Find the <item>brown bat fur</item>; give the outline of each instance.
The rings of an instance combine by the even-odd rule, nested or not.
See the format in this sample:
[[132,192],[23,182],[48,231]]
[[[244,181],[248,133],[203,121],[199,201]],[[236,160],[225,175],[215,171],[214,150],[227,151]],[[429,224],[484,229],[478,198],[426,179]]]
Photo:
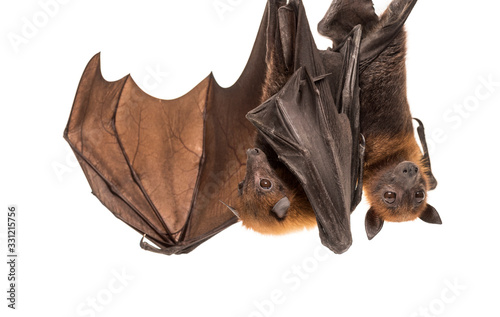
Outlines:
[[[316,224],[315,214],[309,202],[303,189],[298,181],[286,167],[276,159],[272,161],[269,159],[268,154],[264,152],[263,148],[271,148],[263,144],[259,144],[258,140],[255,142],[260,145],[260,150],[257,159],[248,154],[246,175],[244,181],[240,183],[240,198],[237,205],[237,209],[238,215],[244,226],[260,233],[267,234],[283,234],[310,228],[314,227]],[[275,205],[286,196],[290,202],[290,206],[286,212],[285,217],[280,218],[272,211]],[[272,182],[272,188],[268,190],[263,189],[260,185],[260,181],[264,179]],[[276,153],[268,153],[272,155],[276,156]]]
[[[263,166],[255,166],[259,171],[266,174],[263,178],[270,180],[275,188],[269,192],[264,192],[258,188],[258,182],[250,182],[254,175],[248,175],[250,170],[247,165],[247,174],[237,207],[240,219],[245,227],[252,229],[257,232],[265,234],[283,234],[310,228],[316,226],[316,218],[313,210],[300,183],[293,175],[278,159],[277,155],[260,134],[256,134],[255,147],[263,151],[267,159]],[[261,103],[265,101],[279,91],[285,84],[292,74],[288,71],[280,58],[276,56],[277,52],[274,50],[274,54],[270,54],[267,61],[268,65],[265,83],[262,89]],[[272,210],[276,203],[285,196],[290,200],[290,206],[284,218],[280,219],[273,214]],[[268,164],[272,171],[263,171]]]
[[[314,227],[316,223],[315,215],[301,186],[297,186],[291,185],[289,180],[288,184],[284,181],[288,176],[276,177],[266,177],[271,180],[276,189],[267,193],[263,193],[255,188],[259,183],[254,183],[243,189],[239,209],[238,209],[241,221],[244,226],[262,234],[284,234]],[[290,200],[290,206],[284,218],[280,219],[273,214],[272,210],[276,203],[285,196]],[[283,172],[278,170],[277,173]]]

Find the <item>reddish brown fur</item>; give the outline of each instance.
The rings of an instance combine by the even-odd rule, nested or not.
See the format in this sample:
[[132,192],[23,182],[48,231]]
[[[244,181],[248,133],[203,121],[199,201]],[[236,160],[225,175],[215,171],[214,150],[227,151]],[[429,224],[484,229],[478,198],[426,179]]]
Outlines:
[[428,170],[422,159],[422,153],[416,141],[413,133],[406,133],[408,134],[395,135],[397,136],[384,134],[371,137],[366,139],[366,150],[364,174],[364,185],[369,186],[370,182],[376,177],[378,173],[389,165],[397,164],[402,161],[410,161],[415,163],[423,173]]
[[383,135],[367,139],[367,149],[378,149],[375,151],[370,151],[370,158],[365,165],[364,182],[364,190],[366,198],[371,206],[381,218],[387,221],[400,222],[414,220],[420,216],[426,207],[426,198],[421,204],[417,210],[413,210],[407,206],[400,206],[396,215],[379,197],[371,194],[375,191],[375,187],[379,178],[387,169],[392,167],[402,161],[410,161],[416,164],[421,172],[421,176],[425,179],[426,185],[426,191],[429,190],[429,182],[427,174],[427,167],[422,160],[422,154],[418,145],[415,141],[413,133],[396,137]]
[[286,194],[291,203],[290,208],[288,209],[286,217],[282,220],[277,219],[271,212],[273,207],[283,196],[278,193],[274,193],[264,196],[259,196],[254,192],[250,192],[242,196],[240,218],[244,226],[262,234],[274,234],[278,235],[311,228],[316,225],[316,220],[315,215],[304,193],[299,190],[294,190]]
[[290,71],[287,71],[282,59],[276,56],[278,52],[274,51],[269,56],[267,60],[267,67],[265,81],[262,91],[261,103],[265,101],[275,94],[284,86],[291,75]]
[[[247,159],[247,174],[241,189],[241,194],[237,206],[239,217],[245,227],[249,228],[264,234],[283,234],[291,232],[310,228],[316,225],[316,221],[315,214],[302,188],[295,177],[282,165],[272,168],[268,159],[264,152],[262,152],[259,159]],[[287,197],[290,202],[290,206],[284,218],[280,220],[272,211],[273,207],[284,197]],[[262,190],[259,186],[259,181],[264,178],[272,182],[273,186],[271,190]]]

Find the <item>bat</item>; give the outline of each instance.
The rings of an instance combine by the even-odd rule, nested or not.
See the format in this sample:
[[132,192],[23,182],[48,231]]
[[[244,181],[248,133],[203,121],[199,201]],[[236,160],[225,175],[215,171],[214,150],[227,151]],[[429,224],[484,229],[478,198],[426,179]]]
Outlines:
[[234,210],[245,226],[262,233],[279,234],[318,225],[322,243],[336,253],[344,253],[352,243],[349,215],[359,202],[361,195],[361,170],[364,145],[359,142],[359,95],[357,71],[361,29],[354,27],[351,33],[335,51],[320,52],[314,42],[301,1],[282,1],[278,3],[276,24],[268,29],[267,48],[272,48],[267,56],[268,66],[263,92],[263,104],[247,113],[247,117],[257,128],[256,148],[247,151],[247,167],[245,179],[239,184],[240,200]]
[[[301,1],[270,0],[267,5],[250,58],[238,81],[231,88],[221,89],[211,74],[184,96],[173,100],[163,100],[152,97],[143,92],[129,75],[113,83],[105,80],[100,71],[100,55],[93,56],[81,78],[64,135],[74,152],[96,197],[117,217],[143,235],[140,245],[145,250],[170,255],[190,252],[203,242],[239,220],[249,227],[265,232],[266,223],[294,221],[307,228],[317,222],[322,243],[337,253],[345,252],[351,243],[349,216],[361,199],[364,143],[360,134],[358,71],[370,63],[371,59],[386,47],[398,28],[389,28],[374,33],[372,44],[362,55],[360,51],[361,28],[355,26],[335,50],[319,51],[314,43]],[[256,175],[264,168],[271,176],[259,180],[258,184],[263,190],[290,189],[295,194],[282,197],[275,202],[275,198],[263,199],[255,191],[251,195],[249,175]],[[254,224],[245,220],[249,210],[253,206],[273,205],[267,216]],[[303,217],[294,217],[294,210]]]
[[415,118],[419,125],[417,130],[424,152],[422,153],[415,139],[411,113],[406,95],[406,70],[405,66],[406,44],[406,33],[402,25],[415,5],[416,0],[393,0],[386,11],[379,17],[375,12],[371,0],[338,0],[333,2],[327,13],[319,25],[319,33],[329,37],[336,43],[347,34],[349,27],[360,24],[364,30],[360,55],[367,54],[365,49],[371,46],[375,34],[389,25],[399,29],[394,33],[388,46],[377,55],[371,54],[369,63],[360,66],[360,98],[361,108],[360,115],[361,131],[366,141],[366,146],[363,181],[364,191],[370,206],[365,219],[365,227],[369,240],[379,233],[385,221],[399,222],[412,220],[419,218],[428,223],[441,224],[441,219],[435,208],[427,203],[427,191],[435,189],[438,183],[433,175],[422,122]]

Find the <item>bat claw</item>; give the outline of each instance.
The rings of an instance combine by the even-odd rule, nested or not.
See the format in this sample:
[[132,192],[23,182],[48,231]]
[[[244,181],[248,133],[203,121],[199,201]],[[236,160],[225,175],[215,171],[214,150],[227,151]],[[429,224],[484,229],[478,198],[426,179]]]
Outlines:
[[237,210],[236,210],[232,207],[228,205],[222,201],[218,200],[227,207],[239,220],[240,218],[240,216]]

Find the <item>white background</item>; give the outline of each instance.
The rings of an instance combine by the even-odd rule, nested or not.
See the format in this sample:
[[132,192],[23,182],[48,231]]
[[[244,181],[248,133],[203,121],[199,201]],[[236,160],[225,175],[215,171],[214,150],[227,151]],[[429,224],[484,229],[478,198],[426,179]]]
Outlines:
[[[353,247],[343,255],[334,255],[321,246],[316,230],[280,237],[262,236],[235,225],[216,236],[188,255],[170,257],[146,252],[139,248],[140,235],[114,217],[90,192],[90,187],[62,136],[79,80],[86,64],[95,53],[101,51],[103,74],[107,80],[117,80],[129,72],[145,91],[159,98],[172,98],[184,94],[213,70],[219,83],[227,87],[236,80],[246,63],[265,7],[266,0],[117,1],[67,1],[51,7],[48,19],[42,5],[51,1],[2,1],[0,12],[1,128],[0,257],[6,260],[7,205],[18,205],[18,310],[7,309],[7,266],[2,263],[0,273],[0,314],[11,316],[321,316],[427,316],[465,316],[499,316],[500,279],[498,186],[499,172],[497,125],[500,115],[500,48],[498,37],[500,4],[496,1],[420,0],[408,21],[408,94],[413,115],[422,119],[426,125],[434,171],[440,185],[429,196],[429,202],[438,209],[444,223],[441,227],[418,221],[400,224],[387,223],[374,241],[367,241],[364,229],[365,203],[360,204],[352,217]],[[329,0],[303,0],[314,35],[317,24],[330,4]],[[40,26],[27,37],[21,31],[35,18]],[[389,0],[374,1],[378,12],[383,11]],[[223,3],[231,9],[220,14],[214,5]],[[22,43],[13,46],[11,39],[15,35],[26,38]],[[318,47],[326,48],[329,42],[317,36]],[[150,74],[155,69],[161,72],[159,80],[153,81]]]

